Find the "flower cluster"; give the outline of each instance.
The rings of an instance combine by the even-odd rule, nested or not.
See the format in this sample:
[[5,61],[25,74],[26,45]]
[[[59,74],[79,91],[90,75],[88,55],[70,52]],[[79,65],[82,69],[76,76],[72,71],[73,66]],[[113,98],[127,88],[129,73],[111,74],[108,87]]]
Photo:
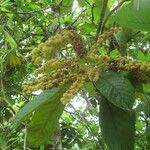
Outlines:
[[112,37],[114,33],[116,33],[122,29],[117,27],[113,27],[107,32],[106,32],[98,37],[97,41],[92,45],[89,52],[92,53],[96,53],[98,48],[103,46],[101,45],[108,39]]
[[[23,93],[26,95],[31,95],[34,91],[41,90],[50,89],[54,87],[58,87],[66,85],[70,85],[70,87],[63,95],[61,101],[64,105],[68,103],[75,95],[83,89],[86,82],[92,82],[96,81],[101,77],[101,73],[109,70],[118,71],[139,72],[143,72],[150,73],[150,64],[142,62],[135,60],[128,59],[123,57],[117,57],[101,56],[93,53],[100,45],[101,47],[102,42],[112,35],[113,33],[118,31],[118,28],[112,28],[109,32],[105,33],[99,37],[96,43],[90,48],[88,53],[86,48],[82,39],[78,33],[72,30],[66,31],[66,30],[50,38],[44,43],[40,44],[37,48],[33,49],[32,54],[32,58],[35,64],[40,64],[36,70],[36,76],[34,77],[23,86]],[[54,58],[55,54],[65,47],[68,43],[72,44],[73,48],[76,53],[75,56],[66,57],[62,58],[56,57]]]
[[85,53],[86,55],[86,49],[82,39],[78,33],[76,31],[72,30],[66,30],[62,32],[58,34],[57,34],[54,36],[49,38],[45,43],[41,43],[37,48],[33,49],[32,54],[32,61],[37,65],[41,64],[43,59],[47,61],[54,57],[56,53],[60,51],[68,45],[66,44],[72,44],[73,48],[77,54],[77,55],[82,57]]
[[73,33],[72,34],[71,39],[73,47],[73,49],[74,49],[78,56],[83,57],[87,52],[86,48],[84,44],[83,40],[79,34],[76,34],[78,33],[73,30],[69,32]]
[[150,64],[146,62],[142,62],[138,60],[133,60],[123,57],[119,57],[119,56],[117,57],[110,57],[109,62],[108,60],[109,66],[109,67],[111,70],[118,71],[122,71],[120,70],[131,72],[150,72]]
[[66,31],[63,32],[59,34],[56,34],[56,35],[48,39],[45,43],[41,43],[38,47],[32,50],[32,59],[35,64],[41,64],[42,60],[43,59],[48,60],[52,58],[56,53],[57,52],[61,50],[63,48],[69,43],[70,43],[70,39],[71,33],[72,32]]
[[43,64],[42,67],[40,67],[36,70],[37,76],[29,81],[28,83],[23,86],[23,91],[25,95],[29,95],[33,93],[32,92],[39,90],[52,89],[50,88],[62,86],[64,85],[71,84],[70,88],[66,92],[61,99],[61,101],[64,105],[65,104],[72,98],[84,87],[84,83],[87,82],[91,81],[95,81],[99,78],[102,68],[104,71],[104,67],[102,62],[101,65],[97,64],[98,65],[93,65],[93,62],[89,63],[85,63],[87,59],[81,59],[80,57],[74,56],[73,57],[69,57],[60,59],[59,58],[50,60]]

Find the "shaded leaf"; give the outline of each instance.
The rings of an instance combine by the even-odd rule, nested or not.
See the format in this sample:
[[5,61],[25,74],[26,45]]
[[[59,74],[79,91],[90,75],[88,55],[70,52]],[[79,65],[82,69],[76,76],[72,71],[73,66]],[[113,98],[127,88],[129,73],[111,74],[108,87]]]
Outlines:
[[121,52],[122,56],[126,55],[127,41],[127,39],[123,31],[124,30],[120,31],[115,34],[114,35],[118,44],[120,49],[120,54]]
[[147,126],[146,129],[146,133],[145,131],[146,136],[147,146],[147,150],[149,150],[150,148],[150,126]]
[[147,102],[146,100],[145,110],[145,113],[146,117],[150,117],[150,93],[145,93],[146,98]]
[[17,65],[20,65],[22,60],[21,61],[21,57],[20,57],[14,53],[11,53],[7,55],[7,60],[9,65],[13,66]]
[[6,41],[8,41],[12,49],[16,49],[17,48],[17,44],[10,34],[6,31],[4,31],[4,32],[6,36]]
[[135,126],[135,115],[133,112],[129,112],[121,109],[117,107],[105,99],[102,99],[100,102],[100,124],[102,132],[102,136],[103,136],[105,141],[107,145],[110,150],[134,150],[134,144]]
[[129,110],[127,109],[132,109],[132,108],[134,101],[134,89],[133,87],[127,78],[125,78],[125,76],[119,73],[111,72],[107,72],[103,74],[102,74],[101,78],[96,82],[95,83],[96,86],[99,92],[108,100],[115,105],[123,109]]
[[62,5],[60,8],[62,14],[65,13],[63,14],[67,13],[70,13],[72,10],[73,0],[63,0]]

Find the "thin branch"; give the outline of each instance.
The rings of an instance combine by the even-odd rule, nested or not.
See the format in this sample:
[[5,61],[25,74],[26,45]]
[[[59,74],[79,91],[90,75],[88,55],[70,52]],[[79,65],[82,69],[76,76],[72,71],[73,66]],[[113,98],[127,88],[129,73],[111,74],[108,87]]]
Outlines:
[[26,150],[27,148],[27,130],[26,129],[27,127],[25,125],[25,131],[24,140],[23,149]]
[[107,6],[108,2],[108,0],[103,0],[103,4],[101,13],[100,14],[100,18],[97,30],[96,37],[96,41],[98,37],[101,30],[104,19]]
[[86,10],[85,8],[78,16],[71,24],[72,27],[78,20]]
[[[10,108],[15,115],[16,112],[13,108],[8,100],[7,100],[4,88],[3,80],[3,76],[0,80],[1,92],[2,92],[3,100],[7,103],[9,108]],[[1,63],[1,72],[4,72],[3,63]],[[5,55],[1,57],[3,58],[3,59],[7,56]]]
[[50,5],[49,7],[45,7],[38,10],[36,10],[25,12],[18,12],[4,11],[0,10],[0,13],[11,14],[30,14],[38,12],[47,10],[47,9],[51,8]]
[[60,21],[59,23],[56,27],[53,32],[53,35],[55,35],[57,31],[58,30],[59,30],[61,26]]
[[93,3],[91,7],[92,19],[92,24],[94,24],[94,11],[95,3]]
[[137,32],[132,36],[127,39],[127,43],[131,41],[134,37],[140,33],[142,32],[139,31]]
[[26,39],[30,38],[32,36],[44,36],[44,34],[33,33],[30,33],[26,34],[23,38],[18,41],[21,42]]
[[70,104],[70,107],[74,109],[74,115],[77,115],[80,119],[82,123],[87,129],[89,132],[89,134],[90,132],[93,137],[93,140],[95,136],[96,139],[95,144],[100,148],[101,147],[98,142],[98,138],[97,135],[96,137],[92,128],[89,124],[87,120],[84,115],[85,114],[80,113],[77,111],[76,110],[72,104]]
[[13,142],[9,145],[3,148],[3,150],[7,150],[13,145],[17,142],[18,142],[18,138],[17,140],[13,140],[15,141]]
[[90,2],[89,2],[86,0],[85,1],[86,3],[91,6]]
[[104,30],[104,28],[110,16],[123,5],[123,3],[127,1],[128,0],[123,0],[113,9],[112,9],[106,17],[102,25],[101,32],[102,34]]

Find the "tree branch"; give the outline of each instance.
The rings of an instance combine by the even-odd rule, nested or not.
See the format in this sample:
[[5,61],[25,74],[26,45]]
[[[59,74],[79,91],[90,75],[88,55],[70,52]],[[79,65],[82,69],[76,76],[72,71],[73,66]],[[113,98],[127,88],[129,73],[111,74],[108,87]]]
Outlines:
[[46,10],[52,7],[50,5],[49,7],[45,7],[38,10],[36,10],[25,12],[18,12],[4,11],[0,10],[0,13],[11,14],[30,14],[42,11]]
[[94,24],[94,11],[95,3],[93,3],[91,7],[92,19],[92,24]]
[[78,16],[71,24],[72,27],[78,20],[86,10],[85,8]]
[[104,30],[104,28],[109,18],[117,9],[123,5],[123,3],[127,1],[128,0],[123,0],[113,9],[112,9],[106,17],[102,25],[101,32],[102,34]]
[[96,41],[98,37],[101,30],[101,29],[105,15],[106,10],[108,2],[108,0],[103,0],[103,4],[101,13],[100,14],[100,18],[98,28],[97,27],[96,39]]

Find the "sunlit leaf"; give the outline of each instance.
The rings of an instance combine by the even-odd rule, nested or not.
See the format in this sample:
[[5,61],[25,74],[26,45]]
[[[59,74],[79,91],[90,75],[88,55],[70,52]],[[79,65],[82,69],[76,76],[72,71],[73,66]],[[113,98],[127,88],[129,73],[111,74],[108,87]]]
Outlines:
[[122,26],[130,28],[135,29],[142,31],[150,31],[150,6],[149,8],[150,4],[150,1],[148,0],[133,0],[131,3],[123,7],[117,12],[116,19],[118,23]]
[[40,95],[36,97],[31,101],[28,103],[21,109],[19,111],[15,117],[13,123],[14,128],[15,128],[20,125],[20,124],[27,115],[28,115],[40,107],[40,106],[48,101],[50,101],[53,96],[57,93],[59,89],[58,88],[54,88],[54,89],[43,91]]

